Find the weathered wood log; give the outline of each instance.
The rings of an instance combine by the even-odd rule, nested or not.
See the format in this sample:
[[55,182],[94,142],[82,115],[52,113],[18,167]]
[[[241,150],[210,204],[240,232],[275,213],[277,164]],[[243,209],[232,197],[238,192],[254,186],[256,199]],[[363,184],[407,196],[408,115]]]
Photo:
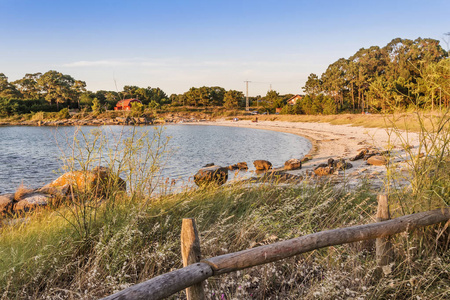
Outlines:
[[199,283],[214,275],[211,268],[208,264],[202,263],[196,263],[181,269],[155,277],[149,280],[130,287],[107,297],[102,300],[157,300],[162,299],[193,285]]
[[[388,266],[393,260],[393,249],[392,244],[390,240],[390,236],[385,237],[381,237],[376,239],[376,253],[377,263],[379,267]],[[376,221],[379,222],[390,220],[390,216],[388,203],[388,199],[387,195],[378,195],[378,206],[377,210]]]
[[[183,267],[199,262],[201,258],[200,242],[195,220],[190,218],[186,218],[182,220],[181,239],[181,251],[183,263]],[[186,296],[188,300],[200,300],[205,298],[202,283],[198,283],[186,289]]]
[[330,246],[355,242],[365,240],[370,240],[395,234],[418,227],[426,226],[446,221],[450,219],[450,208],[444,208],[405,216],[382,222],[337,229],[320,232],[292,239],[237,252],[223,255],[207,259],[202,261],[212,266],[215,275],[227,273],[279,260],[310,251]]

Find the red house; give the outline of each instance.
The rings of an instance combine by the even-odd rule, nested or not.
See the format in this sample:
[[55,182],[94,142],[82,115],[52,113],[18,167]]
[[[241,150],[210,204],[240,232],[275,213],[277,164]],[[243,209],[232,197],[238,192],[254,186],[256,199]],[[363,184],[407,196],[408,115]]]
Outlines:
[[114,106],[114,110],[131,110],[132,103],[142,103],[140,100],[136,99],[125,99],[118,101],[115,107]]
[[287,104],[294,105],[299,101],[301,101],[302,97],[302,96],[297,94],[297,95],[294,96],[287,100]]

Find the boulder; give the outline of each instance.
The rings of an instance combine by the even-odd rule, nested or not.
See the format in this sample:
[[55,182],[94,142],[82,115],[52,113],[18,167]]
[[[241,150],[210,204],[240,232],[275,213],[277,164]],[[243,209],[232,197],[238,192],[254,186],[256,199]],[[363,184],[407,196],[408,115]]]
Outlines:
[[375,151],[373,150],[369,152],[364,155],[363,159],[367,161],[369,158],[375,156],[380,155],[380,152],[379,151]]
[[247,170],[248,168],[248,166],[246,162],[238,162],[236,165],[239,170]]
[[367,148],[362,149],[355,157],[350,158],[350,161],[353,161],[358,160],[364,158],[364,157],[369,151],[369,149]]
[[37,190],[39,192],[52,195],[55,196],[63,197],[70,193],[70,185],[68,184],[65,185],[59,186],[51,186],[47,185]]
[[295,175],[287,173],[283,171],[272,171],[265,173],[265,174],[261,179],[260,181],[264,182],[265,181],[276,181],[276,183],[292,183],[299,182],[303,180],[303,176]]
[[257,171],[258,170],[268,170],[272,168],[272,163],[268,161],[264,160],[255,160],[253,163]]
[[314,168],[314,173],[319,176],[329,175],[333,174],[335,170],[334,168],[329,166],[323,167],[320,166],[315,169]]
[[39,193],[33,193],[27,195],[18,201],[14,206],[14,211],[19,212],[28,212],[36,209],[37,208],[44,207],[48,205],[48,203],[51,199],[52,198],[48,195]]
[[292,170],[301,169],[302,164],[300,160],[293,158],[295,159],[291,159],[285,162],[284,167],[285,170]]
[[247,170],[248,168],[248,166],[246,162],[239,162],[239,163],[232,165],[228,166],[227,168],[230,170]]
[[371,157],[367,159],[367,163],[371,165],[380,166],[386,165],[388,163],[388,159],[387,161],[386,157],[379,155],[374,155],[376,156],[371,156]]
[[334,159],[333,166],[336,170],[344,170],[352,168],[353,166],[352,164],[345,161],[345,159],[341,159],[335,160]]
[[228,177],[228,169],[224,167],[216,166],[211,166],[209,167],[203,168],[198,171],[194,176],[194,182],[195,182],[197,186],[202,186],[210,184],[214,184],[221,185],[225,183],[227,181]]
[[12,193],[10,194],[6,194],[0,195],[0,216],[8,215],[12,213],[13,208],[14,204],[14,194]]
[[96,193],[105,194],[109,188],[113,186],[123,191],[126,190],[126,184],[124,180],[119,177],[116,177],[108,168],[102,167],[97,167],[92,170],[82,171],[71,171],[64,174],[52,182],[41,188],[40,191],[52,194],[56,193],[66,194],[71,190],[78,192],[85,192],[95,190]]
[[301,160],[302,163],[306,162],[310,160],[312,160],[312,155],[305,155]]

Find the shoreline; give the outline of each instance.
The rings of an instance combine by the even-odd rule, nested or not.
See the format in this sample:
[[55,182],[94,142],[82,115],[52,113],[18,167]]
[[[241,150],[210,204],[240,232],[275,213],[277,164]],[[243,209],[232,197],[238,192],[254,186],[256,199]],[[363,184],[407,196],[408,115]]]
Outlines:
[[[415,150],[419,144],[419,135],[414,133],[382,128],[367,128],[358,126],[346,125],[332,125],[328,123],[322,123],[275,121],[263,121],[253,122],[250,120],[228,121],[223,119],[218,119],[213,121],[208,121],[190,124],[249,128],[275,131],[294,134],[301,136],[309,140],[312,145],[311,149],[308,154],[312,156],[312,159],[302,164],[302,168],[298,170],[285,171],[286,173],[294,175],[304,175],[305,173],[312,172],[314,168],[320,164],[327,163],[329,158],[337,159],[342,158],[347,161],[351,158],[357,155],[360,150],[367,147],[380,150],[392,150],[393,154],[392,158],[392,162],[398,164],[403,168],[409,158],[405,150],[405,146],[410,146]],[[348,179],[347,185],[351,188],[356,186],[365,178],[371,179],[371,186],[375,188],[383,188],[384,182],[387,172],[387,167],[370,165],[364,160],[359,160],[351,161],[353,167],[344,171],[339,171],[339,174],[331,175],[330,179],[334,179],[339,181],[338,176],[343,177]],[[279,166],[273,166],[277,170]],[[409,184],[406,181],[402,184]]]
[[[236,121],[221,119],[205,120],[181,123],[185,125],[224,126],[267,130],[293,134],[306,138],[311,144],[311,148],[307,154],[311,159],[303,163],[301,169],[285,171],[283,172],[293,175],[308,177],[313,173],[314,168],[321,164],[327,163],[328,159],[344,159],[348,162],[350,158],[356,156],[360,150],[366,147],[381,150],[394,149],[393,161],[399,163],[407,159],[404,149],[405,144],[409,145],[416,149],[418,144],[418,134],[414,133],[398,131],[382,128],[369,128],[350,125],[333,125],[328,123],[314,122],[270,121],[261,120],[257,122],[250,120],[242,120]],[[382,187],[387,171],[386,166],[375,166],[369,165],[363,160],[351,161],[353,167],[344,171],[340,171],[335,174],[323,176],[323,179],[329,178],[334,181],[342,182],[342,177],[349,179],[351,186],[355,186],[364,178],[371,178],[374,187]],[[274,165],[274,171],[282,171],[284,166]],[[89,124],[89,126],[116,125],[120,124]],[[179,123],[157,124],[165,126],[181,124]],[[305,155],[301,153],[296,159],[302,159]],[[402,139],[407,135],[407,140]],[[254,162],[247,162],[251,165]]]

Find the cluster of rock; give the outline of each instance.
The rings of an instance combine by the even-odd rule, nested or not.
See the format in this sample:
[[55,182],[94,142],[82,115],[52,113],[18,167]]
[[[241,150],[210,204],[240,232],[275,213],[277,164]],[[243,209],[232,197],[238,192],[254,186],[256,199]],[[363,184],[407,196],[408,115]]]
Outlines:
[[58,206],[69,198],[73,198],[82,193],[89,192],[96,199],[100,199],[108,193],[112,189],[119,191],[126,191],[126,185],[125,181],[113,173],[107,168],[101,167],[97,167],[92,170],[82,171],[72,171],[64,174],[52,182],[38,189],[28,190],[24,189],[20,189],[14,193],[0,195],[0,216],[8,216],[19,215],[36,209],[51,206]]
[[354,157],[350,158],[351,161],[353,161],[361,159],[365,160],[370,165],[374,165],[378,166],[385,165],[389,162],[388,161],[386,157],[389,153],[389,151],[380,151],[376,149],[367,148],[363,148],[361,149],[360,149],[358,154]]
[[125,117],[103,118],[95,118],[91,117],[85,118],[80,119],[74,118],[59,120],[28,120],[17,122],[0,122],[0,126],[13,125],[36,126],[89,126],[112,125],[151,125],[155,124],[178,123],[202,122],[210,120],[207,118],[194,118],[174,117],[158,118],[136,117],[127,116]]
[[[202,186],[211,184],[222,185],[228,180],[228,170],[248,170],[248,166],[246,162],[239,162],[239,163],[223,167],[215,165],[212,163],[206,165],[194,175],[194,181],[198,186]],[[264,180],[273,179],[285,181],[298,180],[302,180],[301,176],[285,173],[285,170],[292,170],[301,169],[302,161],[298,159],[291,159],[286,161],[283,169],[272,170],[272,162],[265,160],[255,160],[253,163],[257,173],[264,173],[264,176],[260,178]],[[303,159],[305,161],[310,160],[309,156]]]
[[[286,171],[302,169],[302,164],[313,158],[309,154],[302,159],[290,159],[284,163],[284,167],[273,169],[272,163],[266,160],[255,160],[253,163],[257,174],[262,174],[262,176],[257,178],[253,177],[244,181],[257,182],[271,180],[277,180],[277,182],[297,182],[303,179],[303,176],[291,174]],[[209,164],[198,171],[194,178],[195,183],[200,186],[212,183],[220,185],[225,183],[228,178],[228,170],[247,170],[249,166],[244,162],[225,167],[217,166],[213,164]],[[311,169],[311,171],[307,170],[305,176],[311,177],[320,177],[330,175],[337,175],[341,171],[346,171],[354,166],[343,158],[329,158],[327,163],[321,164]],[[390,153],[387,151],[380,151],[376,149],[367,147],[359,150],[358,154],[348,160],[353,161],[363,159],[370,165],[380,166],[388,163],[386,156]]]
[[[153,124],[153,120],[145,117],[129,117],[101,118],[92,118],[78,119],[74,118],[59,120],[52,121],[42,120],[32,120],[22,121],[16,125],[39,126],[75,126],[98,125],[146,125]],[[4,125],[9,125],[5,123]]]
[[353,167],[354,166],[350,163],[346,162],[345,159],[340,158],[336,160],[332,158],[329,158],[327,163],[325,164],[321,164],[314,168],[314,173],[319,176],[329,175],[333,174],[337,171],[349,169]]

